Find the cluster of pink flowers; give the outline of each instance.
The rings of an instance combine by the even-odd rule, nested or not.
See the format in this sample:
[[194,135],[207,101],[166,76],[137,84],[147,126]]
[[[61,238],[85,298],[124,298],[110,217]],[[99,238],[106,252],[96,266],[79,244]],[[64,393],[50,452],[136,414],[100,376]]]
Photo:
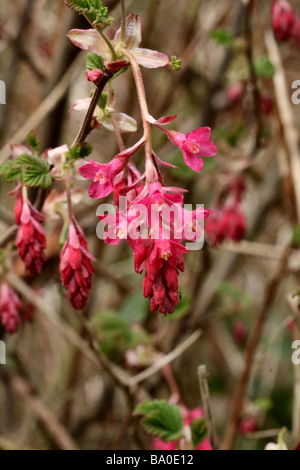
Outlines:
[[[195,408],[191,410],[182,405],[181,411],[184,423],[183,434],[186,436],[179,441],[180,450],[185,450],[186,444],[190,444],[190,433],[189,426],[192,421],[198,418],[203,418],[203,412],[201,408]],[[152,448],[155,450],[178,450],[178,446],[175,441],[167,442],[162,441],[158,438],[152,439]],[[205,438],[194,450],[212,450],[210,442],[208,438]]]
[[274,0],[272,6],[272,25],[275,37],[279,42],[283,42],[293,38],[296,44],[300,44],[300,16],[295,14],[291,5],[287,0]]
[[215,246],[228,239],[237,242],[244,238],[246,230],[246,225],[245,216],[241,206],[241,198],[245,188],[244,181],[243,179],[239,179],[233,184],[229,184],[226,192],[228,195],[224,202],[220,201],[209,218],[206,224],[206,234],[209,241],[212,246]]
[[94,271],[91,260],[96,260],[87,249],[87,243],[84,234],[82,230],[74,218],[70,222],[68,236],[62,250],[60,264],[60,270],[62,282],[68,293],[68,299],[74,308],[81,309],[85,306],[88,298],[88,292],[92,286],[92,275]]
[[[159,311],[164,314],[173,313],[175,307],[178,303],[178,272],[184,270],[183,254],[189,251],[181,244],[185,237],[184,231],[178,232],[178,223],[182,227],[182,221],[186,220],[183,205],[183,188],[164,187],[158,165],[170,166],[170,164],[163,162],[153,153],[151,157],[147,157],[145,174],[141,175],[130,158],[145,142],[142,138],[136,145],[121,152],[108,164],[101,164],[91,161],[79,169],[82,176],[92,180],[89,193],[92,198],[97,199],[113,193],[117,211],[116,217],[110,222],[110,216],[100,216],[100,220],[104,225],[108,225],[107,235],[105,239],[105,243],[116,244],[125,237],[133,250],[135,270],[138,274],[146,271],[143,286],[144,296],[149,297],[151,311],[155,312]],[[163,130],[174,144],[182,149],[185,163],[196,171],[201,171],[203,164],[202,156],[208,157],[217,154],[216,146],[210,141],[210,129],[206,128],[198,129],[187,135],[173,131],[167,131],[161,127],[161,123],[166,124],[174,120],[174,116],[153,122],[157,127]],[[193,232],[189,240],[196,239],[198,235],[199,229],[196,222],[198,215],[201,211],[204,219],[210,211],[205,211],[201,208],[191,212],[189,232]],[[167,230],[163,223],[160,212],[165,207],[175,207],[177,210]],[[147,209],[147,224],[142,224],[135,209],[136,204]],[[125,209],[119,205],[120,196],[127,194]],[[153,207],[157,208],[158,218],[153,216]],[[132,233],[139,231],[139,237],[133,237]],[[124,230],[124,225],[129,226],[129,231]]]
[[[1,323],[7,333],[12,334],[17,332],[21,323],[21,314],[22,304],[20,299],[16,292],[12,288],[8,286],[5,282],[0,289],[0,317]],[[22,318],[26,321],[30,322],[33,318],[34,308],[31,304],[28,304],[23,307]]]
[[40,222],[44,220],[44,216],[32,206],[29,200],[24,200],[21,191],[18,191],[17,200],[15,207],[15,220],[18,227],[17,238],[16,242],[20,258],[24,261],[26,270],[28,271],[31,276],[35,276],[41,272],[45,260],[46,236]]

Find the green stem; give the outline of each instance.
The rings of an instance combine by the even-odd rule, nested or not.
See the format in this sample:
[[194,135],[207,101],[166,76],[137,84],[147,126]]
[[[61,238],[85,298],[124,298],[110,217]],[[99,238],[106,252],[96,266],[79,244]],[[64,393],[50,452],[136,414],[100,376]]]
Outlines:
[[99,33],[103,39],[106,43],[110,50],[112,55],[112,61],[117,61],[117,55],[114,47],[112,43],[105,33],[99,28],[100,29],[97,29]]
[[126,9],[125,0],[121,0],[121,40],[123,44],[125,39],[126,25]]
[[70,175],[70,171],[68,167],[65,172],[66,191],[67,196],[68,214],[69,218],[69,222],[72,223],[73,214],[72,207],[71,192]]

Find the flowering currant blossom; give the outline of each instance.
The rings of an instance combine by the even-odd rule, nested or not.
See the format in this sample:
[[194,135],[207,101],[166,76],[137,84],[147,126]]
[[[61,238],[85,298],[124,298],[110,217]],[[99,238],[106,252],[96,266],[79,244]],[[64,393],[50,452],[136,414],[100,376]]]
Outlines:
[[115,156],[108,164],[102,164],[95,162],[92,160],[86,165],[80,167],[79,172],[85,178],[93,180],[89,189],[89,194],[91,198],[96,199],[107,196],[113,192],[115,179],[123,170],[130,157],[141,147],[144,141],[142,138],[138,143]]
[[175,116],[168,117],[163,120],[165,118],[156,121],[150,116],[148,120],[166,134],[171,142],[182,150],[184,160],[186,165],[198,173],[203,169],[204,162],[201,157],[210,157],[217,154],[217,150],[215,144],[210,140],[211,134],[211,129],[208,127],[199,128],[189,133],[185,134],[171,130],[164,129],[160,124],[168,124]]
[[36,210],[28,200],[24,201],[21,191],[18,192],[17,201],[15,207],[15,220],[18,227],[16,243],[20,257],[24,261],[26,270],[28,271],[31,276],[35,276],[41,272],[45,259],[46,238],[45,233],[40,223],[40,222],[44,220],[44,216],[40,212]]
[[291,36],[293,30],[294,22],[294,16],[291,4],[286,0],[274,0],[272,7],[272,25],[275,37],[278,41],[282,42],[288,40]]
[[[183,432],[182,433],[184,437],[180,439],[180,450],[186,450],[187,444],[191,445],[190,440],[191,440],[190,429],[189,427],[191,422],[195,419],[202,418],[203,416],[203,412],[201,408],[197,408],[190,410],[184,406],[181,407],[181,413],[183,418],[184,424]],[[152,440],[152,448],[158,450],[178,450],[178,445],[175,441],[165,442],[157,438]],[[212,448],[209,440],[206,438],[197,446],[196,446],[195,450],[212,450]]]
[[212,246],[215,246],[227,239],[237,242],[244,238],[246,230],[246,224],[245,217],[241,205],[241,198],[245,188],[245,184],[243,178],[240,178],[232,184],[228,185],[226,193],[230,193],[223,206],[219,203],[206,223],[206,233]]
[[[136,120],[129,116],[124,113],[120,113],[115,111],[112,106],[112,103],[110,103],[102,109],[98,104],[96,107],[93,116],[94,120],[93,123],[93,127],[100,127],[101,123],[107,130],[114,132],[115,130],[115,125],[121,133],[130,132],[136,132],[137,128],[137,124]],[[92,98],[85,98],[83,99],[78,99],[70,109],[79,111],[88,109],[91,102]]]
[[21,303],[19,298],[15,291],[6,284],[3,284],[1,288],[0,295],[0,316],[1,322],[7,333],[11,334],[15,333],[18,329],[21,321],[19,313],[21,307]]
[[87,243],[83,232],[74,218],[70,223],[68,236],[62,250],[60,264],[60,271],[62,282],[68,293],[68,299],[74,308],[79,309],[83,308],[88,298],[88,292],[92,285],[92,275],[94,271],[91,260],[96,260],[87,249]]
[[107,70],[115,72],[129,63],[123,53],[123,49],[129,50],[134,57],[138,64],[147,68],[152,68],[163,67],[169,63],[169,59],[165,54],[155,51],[139,47],[142,39],[141,30],[141,20],[139,16],[132,14],[126,18],[126,30],[124,42],[121,39],[121,28],[117,31],[112,41],[117,57],[117,61],[112,59],[111,51],[102,37],[95,29],[84,30],[76,29],[71,30],[68,35],[69,39],[78,47],[82,49],[96,54],[104,58],[104,63]]

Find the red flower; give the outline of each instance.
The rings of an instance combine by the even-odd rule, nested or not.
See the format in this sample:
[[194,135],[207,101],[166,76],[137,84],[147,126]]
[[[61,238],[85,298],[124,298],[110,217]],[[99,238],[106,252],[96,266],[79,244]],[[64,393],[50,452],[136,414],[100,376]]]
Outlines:
[[7,333],[11,334],[15,333],[18,329],[21,321],[19,311],[21,307],[21,303],[19,298],[15,291],[8,286],[7,284],[3,284],[1,289],[0,296],[0,312],[1,322]]
[[292,33],[292,36],[294,40],[297,45],[300,45],[300,16],[296,16],[294,19],[294,25]]
[[242,434],[247,434],[255,432],[258,428],[258,423],[255,417],[251,416],[249,416],[247,417],[242,419],[239,425],[239,432]]
[[20,192],[19,191],[15,208],[15,219],[16,223],[19,227],[18,229],[16,243],[18,248],[18,252],[21,258],[25,263],[25,267],[32,277],[41,272],[45,257],[44,250],[46,247],[46,238],[45,233],[40,223],[40,221],[44,220],[44,216],[34,208],[29,201],[24,201]]
[[86,70],[86,74],[87,80],[92,82],[95,84],[99,84],[101,80],[104,75],[102,70],[94,68],[92,71],[88,70]]
[[68,237],[61,254],[60,267],[61,279],[64,286],[68,292],[68,299],[74,308],[81,309],[85,306],[88,298],[88,292],[92,285],[92,275],[94,271],[91,260],[96,260],[87,249],[87,243],[84,234],[74,218],[70,224]]
[[176,305],[178,304],[178,276],[179,270],[184,271],[184,265],[183,254],[189,251],[179,243],[172,240],[160,238],[162,239],[148,240],[139,239],[134,254],[134,262],[136,272],[141,273],[146,269],[146,273],[143,284],[143,292],[145,298],[149,297],[150,301],[150,308],[153,313],[159,311],[165,315],[168,313],[172,314]]
[[237,242],[244,238],[246,230],[246,223],[244,214],[239,203],[235,200],[231,198],[225,205],[223,209],[215,209],[206,223],[205,229],[211,244],[215,246],[227,239]]
[[288,40],[291,36],[293,30],[294,22],[294,17],[292,8],[290,4],[287,0],[274,0],[272,7],[272,25],[275,37],[278,41],[282,42]]

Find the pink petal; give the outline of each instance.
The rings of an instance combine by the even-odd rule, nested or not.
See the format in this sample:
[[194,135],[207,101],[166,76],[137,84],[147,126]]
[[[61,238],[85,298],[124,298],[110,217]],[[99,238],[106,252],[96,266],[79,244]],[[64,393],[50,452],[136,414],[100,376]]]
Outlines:
[[84,178],[91,179],[95,179],[96,175],[100,169],[101,167],[101,165],[91,160],[90,163],[87,164],[79,168],[79,172]]
[[184,147],[182,150],[184,159],[187,166],[194,170],[194,171],[199,172],[202,170],[204,163],[203,159],[199,156],[198,155],[191,152],[185,151]]
[[24,145],[11,143],[10,146],[11,152],[13,156],[17,158],[18,157],[23,154],[33,155],[32,151]]
[[92,182],[88,191],[89,195],[92,199],[97,199],[108,196],[113,191],[113,187],[111,183],[109,181],[102,184],[98,182]]
[[111,55],[110,51],[107,45],[98,32],[94,29],[85,30],[77,29],[72,29],[67,35],[74,45],[80,48],[104,57],[105,58],[110,59]]
[[[141,42],[142,37],[141,30],[141,20],[138,15],[130,14],[126,19],[125,42],[125,48],[130,49],[137,48]],[[115,44],[120,43],[121,39],[121,28],[116,33],[113,42]]]
[[131,51],[139,65],[143,66],[147,68],[154,68],[163,67],[169,63],[169,58],[164,54],[157,51],[155,51],[143,48],[136,48]]
[[204,127],[196,129],[195,130],[187,134],[186,133],[186,138],[191,141],[200,143],[209,140],[211,136],[211,129],[208,127]]
[[156,163],[168,168],[177,169],[179,169],[180,168],[168,162],[162,160],[154,153],[153,152],[153,156],[156,161]]
[[157,125],[155,124],[162,125],[166,125],[172,122],[177,119],[177,115],[166,116],[162,117],[157,120],[151,116],[149,114],[148,118],[148,122],[149,122],[152,124]]
[[87,110],[89,107],[91,100],[91,98],[85,98],[83,99],[78,99],[73,105],[70,109],[73,110]]

